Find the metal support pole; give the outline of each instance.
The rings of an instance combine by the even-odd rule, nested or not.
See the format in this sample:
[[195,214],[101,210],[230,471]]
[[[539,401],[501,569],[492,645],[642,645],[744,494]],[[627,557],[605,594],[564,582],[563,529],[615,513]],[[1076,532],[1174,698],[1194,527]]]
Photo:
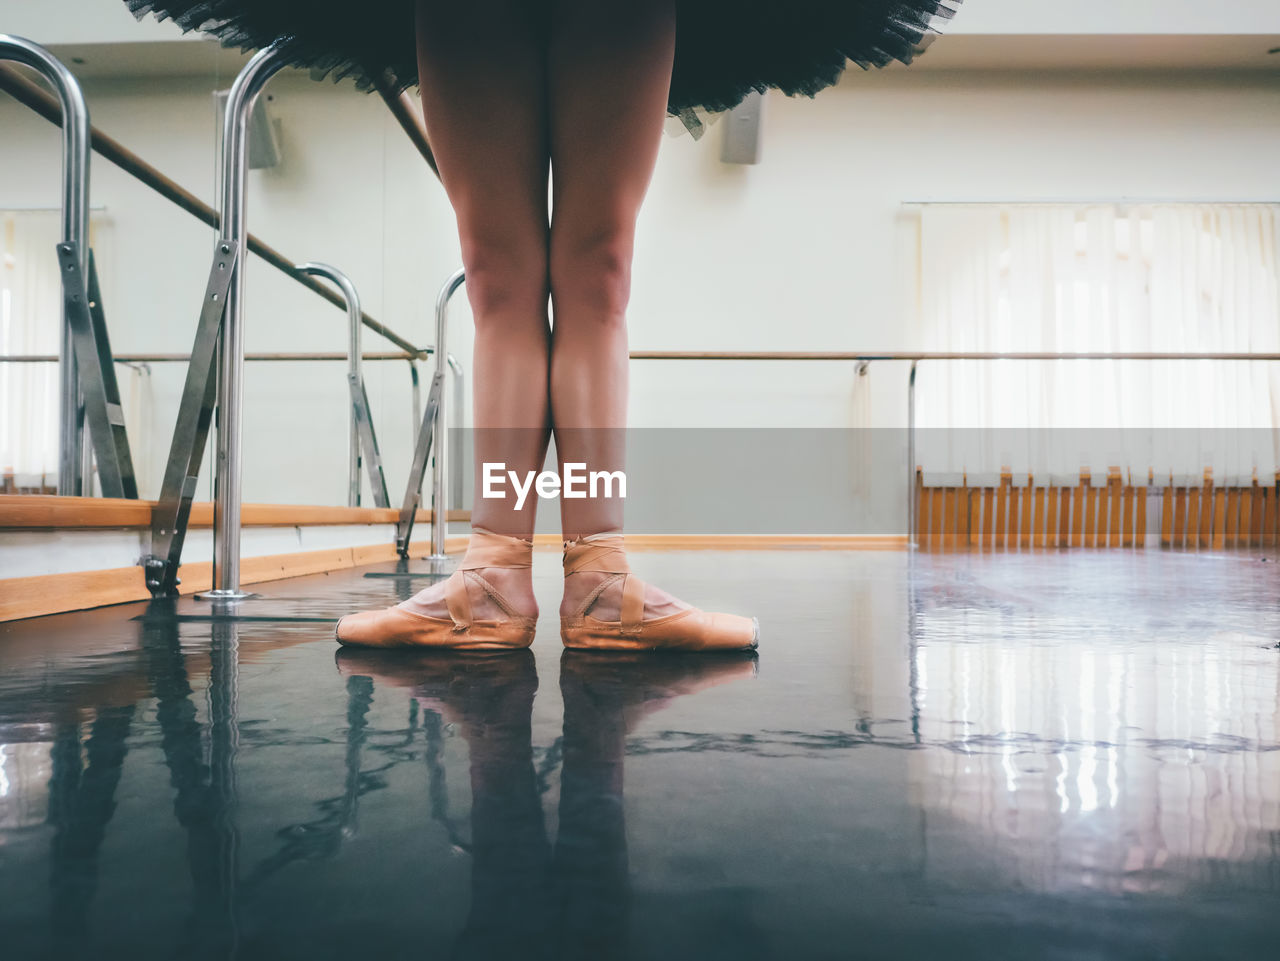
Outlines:
[[414,427],[414,439],[416,442],[417,426],[421,419],[421,395],[420,380],[415,359],[409,358],[408,363],[411,379],[411,423]]
[[[460,437],[462,433],[462,413],[466,408],[464,392],[466,381],[461,365],[453,354],[446,354],[445,358],[453,375],[453,405],[449,410],[449,425],[451,429],[456,428]],[[449,461],[449,481],[447,485],[449,503],[444,506],[450,510],[462,510],[462,457],[451,457]]]
[[[216,457],[213,590],[204,595],[212,599],[233,600],[249,596],[240,590],[240,548],[242,464],[244,339],[243,335],[246,257],[239,257],[233,265],[233,274],[227,294],[221,332]],[[247,119],[259,94],[271,77],[286,65],[277,42],[257,53],[235,79],[227,98],[221,154],[221,241],[232,244],[236,250],[244,250],[248,237],[246,222],[248,161],[247,148]]]
[[[437,563],[446,560],[445,546],[447,530],[448,499],[447,492],[448,431],[446,414],[447,406],[442,390],[439,407],[436,412],[437,436],[432,476],[432,551],[428,558]],[[443,384],[448,363],[447,342],[448,305],[453,295],[465,283],[465,271],[459,268],[449,279],[441,290],[436,305],[435,374]]]
[[446,437],[443,389],[448,361],[446,345],[448,304],[452,296],[464,282],[465,274],[460,268],[448,280],[439,293],[436,304],[436,343],[433,349],[435,367],[415,448],[396,534],[396,546],[400,555],[407,558],[417,510],[422,498],[421,489],[428,459],[434,445],[435,455],[432,474],[432,552],[428,559],[439,569],[448,558],[445,552],[445,537],[447,528]]
[[367,466],[372,496],[377,507],[390,507],[380,454],[372,421],[366,388],[362,373],[362,359],[361,344],[362,312],[358,294],[352,282],[341,270],[323,263],[309,262],[297,265],[296,269],[305,274],[325,277],[339,288],[346,303],[349,322],[348,372],[347,377],[351,398],[349,443],[348,506],[359,506],[361,490],[360,474],[363,449],[363,461]]
[[910,368],[908,391],[908,434],[907,443],[908,477],[909,484],[907,491],[908,510],[907,519],[908,528],[907,541],[910,550],[918,547],[917,527],[919,512],[917,480],[915,421],[916,421],[915,402],[915,393],[918,361],[913,361]]
[[[0,33],[0,59],[21,63],[39,72],[56,91],[62,111],[62,241],[72,246],[77,257],[77,266],[81,277],[89,277],[88,242],[90,124],[88,111],[80,86],[69,70],[42,46],[20,37]],[[85,489],[83,454],[83,423],[79,414],[79,378],[70,322],[64,315],[60,344],[59,494],[80,495]]]

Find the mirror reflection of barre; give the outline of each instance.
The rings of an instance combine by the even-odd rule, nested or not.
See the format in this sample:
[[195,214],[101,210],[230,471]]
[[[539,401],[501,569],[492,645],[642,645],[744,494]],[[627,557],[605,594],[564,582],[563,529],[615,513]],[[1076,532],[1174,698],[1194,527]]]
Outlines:
[[[246,356],[244,345],[244,258],[250,251],[348,313],[355,340],[364,324],[392,342],[409,362],[418,406],[415,362],[433,351],[418,347],[363,312],[355,295],[334,278],[334,269],[303,269],[247,231],[247,170],[279,162],[277,129],[259,99],[265,85],[285,65],[276,44],[253,56],[226,93],[220,145],[220,209],[215,209],[90,124],[83,96],[73,74],[44,48],[25,39],[0,34],[0,60],[23,64],[38,71],[56,91],[56,96],[0,63],[0,89],[63,130],[63,231],[57,254],[63,286],[63,340],[58,356],[5,356],[3,362],[55,362],[60,364],[59,494],[90,495],[95,462],[103,496],[136,498],[138,494],[111,352],[87,239],[89,150],[95,150],[142,183],[219,232],[190,355],[154,356],[154,360],[186,361],[188,368],[158,501],[152,513],[151,550],[142,560],[148,590],[156,597],[177,595],[178,570],[207,438],[213,429],[216,454],[213,590],[201,596],[227,603],[250,596],[240,590],[240,546],[244,361],[251,360],[331,359],[312,355]],[[348,503],[359,503],[359,468],[367,470],[375,504],[390,505],[359,361],[359,346],[346,354],[352,403]],[[443,370],[454,370],[455,411],[461,414],[462,368],[441,349],[435,367],[441,384],[428,408],[437,443],[432,490],[438,530],[433,532],[433,554],[442,558],[449,490],[460,490],[461,471],[452,485],[446,472],[445,431],[435,423],[444,406]],[[403,94],[389,87],[378,91],[432,169],[434,160]],[[407,551],[408,531],[400,524],[398,546]],[[323,275],[339,288],[336,292],[315,277]]]

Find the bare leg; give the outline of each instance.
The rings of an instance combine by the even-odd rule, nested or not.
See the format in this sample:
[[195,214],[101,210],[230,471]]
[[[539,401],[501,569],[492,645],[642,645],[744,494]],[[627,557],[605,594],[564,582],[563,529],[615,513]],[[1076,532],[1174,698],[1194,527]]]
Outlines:
[[[456,215],[469,298],[475,319],[474,398],[476,477],[479,488],[483,462],[502,462],[522,476],[543,466],[549,434],[548,371],[549,342],[547,181],[549,160],[545,73],[545,14],[524,0],[417,0],[417,36],[424,117],[444,185]],[[531,498],[519,512],[513,500],[481,498],[477,489],[472,524],[500,534],[529,539],[533,533],[537,498]],[[536,614],[529,571],[490,568],[481,572],[524,612]],[[407,603],[422,614],[446,616],[442,586],[432,586]],[[488,598],[471,589],[472,602],[481,617],[493,614]]]
[[[560,463],[585,463],[588,470],[621,470],[624,464],[628,382],[628,354],[625,313],[629,295],[636,220],[655,165],[665,116],[675,44],[675,0],[554,0],[548,59],[553,196],[550,271],[554,323],[550,375],[553,421]],[[622,528],[621,499],[561,499],[562,528],[566,539]],[[567,613],[608,575],[585,572],[568,577],[562,613]],[[648,617],[674,612],[685,605],[652,588],[645,598]],[[601,618],[615,618],[619,600],[607,590],[594,611]]]

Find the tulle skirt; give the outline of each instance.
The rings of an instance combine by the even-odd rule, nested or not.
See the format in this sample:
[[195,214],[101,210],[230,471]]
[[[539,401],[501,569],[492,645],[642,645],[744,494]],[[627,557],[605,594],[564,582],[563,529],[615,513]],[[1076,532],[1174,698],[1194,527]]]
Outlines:
[[[909,63],[930,39],[940,21],[950,18],[962,0],[677,0],[677,36],[668,112],[681,118],[695,135],[701,130],[700,115],[734,108],[753,90],[778,89],[787,95],[812,95],[836,82],[850,61],[865,69],[882,67],[894,61]],[[281,38],[288,63],[339,79],[350,76],[366,88],[373,80],[390,76],[401,89],[415,85],[417,77],[413,0],[149,0],[124,0],[136,16],[150,14],[173,20],[185,30],[199,30],[217,36],[224,45],[256,50]]]

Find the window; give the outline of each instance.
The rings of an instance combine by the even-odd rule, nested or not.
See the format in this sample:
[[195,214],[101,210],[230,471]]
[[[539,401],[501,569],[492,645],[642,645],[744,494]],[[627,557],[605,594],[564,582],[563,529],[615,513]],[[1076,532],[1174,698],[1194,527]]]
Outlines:
[[[0,212],[0,352],[5,356],[58,354],[61,325],[61,289],[54,245],[61,239],[61,217],[57,211],[33,211]],[[58,466],[58,367],[55,363],[0,363],[0,474],[5,489],[32,492],[51,492],[56,487]]]
[[[58,356],[63,322],[61,280],[55,249],[62,236],[62,219],[59,210],[0,210],[0,357]],[[0,361],[0,493],[56,493],[59,455],[59,368],[57,363]],[[137,415],[146,393],[148,371],[134,366],[117,369],[131,439],[139,435]],[[110,222],[97,213],[90,218],[90,244],[98,248]],[[135,453],[135,468],[144,469]]]
[[[924,207],[921,217],[921,328],[925,350],[1009,352],[1276,352],[1280,347],[1280,260],[1276,240],[1280,208],[1270,205],[1009,205],[944,205]],[[1118,465],[1131,471],[1184,474],[1214,468],[1215,477],[1274,476],[1280,363],[1215,361],[995,361],[924,364],[920,376],[920,426],[938,428],[925,469],[939,471],[1075,473]]]

